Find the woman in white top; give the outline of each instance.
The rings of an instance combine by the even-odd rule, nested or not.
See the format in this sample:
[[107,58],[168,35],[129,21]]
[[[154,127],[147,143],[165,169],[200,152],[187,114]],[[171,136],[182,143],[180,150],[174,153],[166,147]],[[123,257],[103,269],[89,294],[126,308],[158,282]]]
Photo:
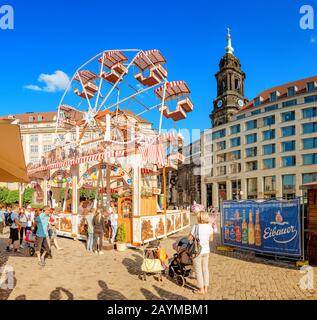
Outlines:
[[206,294],[208,290],[209,284],[209,264],[210,244],[211,238],[213,234],[213,229],[210,223],[210,218],[208,213],[204,212],[197,213],[198,224],[194,225],[190,234],[188,238],[191,241],[194,237],[198,237],[200,241],[201,248],[201,252],[193,261],[194,269],[196,274],[198,285],[198,290],[195,291],[195,293],[202,294]]

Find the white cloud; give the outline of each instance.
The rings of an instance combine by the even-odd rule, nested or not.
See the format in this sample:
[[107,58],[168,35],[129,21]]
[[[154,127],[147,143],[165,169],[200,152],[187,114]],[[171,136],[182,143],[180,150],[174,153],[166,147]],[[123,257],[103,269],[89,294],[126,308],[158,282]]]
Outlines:
[[56,73],[50,74],[41,74],[38,78],[38,82],[43,83],[44,85],[40,87],[39,85],[34,85],[32,84],[24,86],[24,88],[35,91],[53,92],[62,91],[66,89],[68,85],[70,80],[67,74],[62,71],[58,70],[54,72]]
[[27,89],[34,91],[41,91],[42,90],[39,86],[35,85],[25,85],[24,88]]

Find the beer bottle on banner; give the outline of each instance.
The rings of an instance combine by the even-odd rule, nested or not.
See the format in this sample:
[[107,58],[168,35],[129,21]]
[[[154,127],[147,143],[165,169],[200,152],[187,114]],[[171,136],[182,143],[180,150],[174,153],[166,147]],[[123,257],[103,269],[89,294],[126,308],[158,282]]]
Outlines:
[[228,215],[228,211],[226,211],[225,217],[224,232],[224,239],[228,241],[229,240],[230,240],[229,226]]
[[235,234],[236,242],[241,242],[242,240],[242,236],[240,220],[240,215],[239,210],[236,210],[235,220],[236,218],[235,225]]
[[247,210],[243,209],[243,214],[242,231],[242,244],[248,244],[248,228],[246,220],[246,211]]
[[253,215],[252,210],[251,208],[249,212],[249,216],[248,233],[248,241],[249,245],[254,245],[255,243],[255,233],[253,219]]
[[[235,226],[234,221],[232,221],[230,223],[230,228],[229,226],[230,230],[229,232],[230,234],[230,241],[231,241],[235,242],[236,238],[235,231]],[[232,211],[230,219],[231,220],[234,218],[234,211]]]
[[255,245],[257,246],[261,246],[262,242],[261,236],[262,238],[261,232],[260,217],[260,213],[258,208],[256,211],[256,216],[255,233]]

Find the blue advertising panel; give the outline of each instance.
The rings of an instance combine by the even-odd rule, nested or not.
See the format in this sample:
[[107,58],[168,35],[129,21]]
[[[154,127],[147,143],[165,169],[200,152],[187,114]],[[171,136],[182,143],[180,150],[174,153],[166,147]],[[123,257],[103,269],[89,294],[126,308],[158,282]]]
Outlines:
[[251,201],[224,201],[222,205],[222,238],[225,245],[236,247],[256,252],[287,256],[301,256],[301,234],[300,211],[300,199],[292,200],[269,200],[261,202]]

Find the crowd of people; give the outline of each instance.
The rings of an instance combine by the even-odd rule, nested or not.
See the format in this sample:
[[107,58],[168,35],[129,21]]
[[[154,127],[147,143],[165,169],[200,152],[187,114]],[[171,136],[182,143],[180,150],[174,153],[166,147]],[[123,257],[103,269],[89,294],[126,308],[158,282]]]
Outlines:
[[[41,266],[44,266],[46,257],[52,258],[51,246],[55,246],[58,251],[63,249],[58,245],[57,234],[57,216],[54,210],[48,207],[41,209],[32,209],[30,205],[25,208],[19,208],[17,205],[5,207],[0,204],[0,234],[3,234],[4,227],[9,227],[10,231],[6,251],[16,254],[21,253],[21,249],[24,249],[28,239],[34,237],[36,238],[34,247],[38,257],[38,261]],[[96,254],[102,255],[104,234],[108,232],[110,244],[115,242],[118,226],[118,215],[115,210],[113,204],[106,212],[99,209],[90,209],[86,218],[87,244],[87,250]],[[32,233],[31,237],[28,233]]]

